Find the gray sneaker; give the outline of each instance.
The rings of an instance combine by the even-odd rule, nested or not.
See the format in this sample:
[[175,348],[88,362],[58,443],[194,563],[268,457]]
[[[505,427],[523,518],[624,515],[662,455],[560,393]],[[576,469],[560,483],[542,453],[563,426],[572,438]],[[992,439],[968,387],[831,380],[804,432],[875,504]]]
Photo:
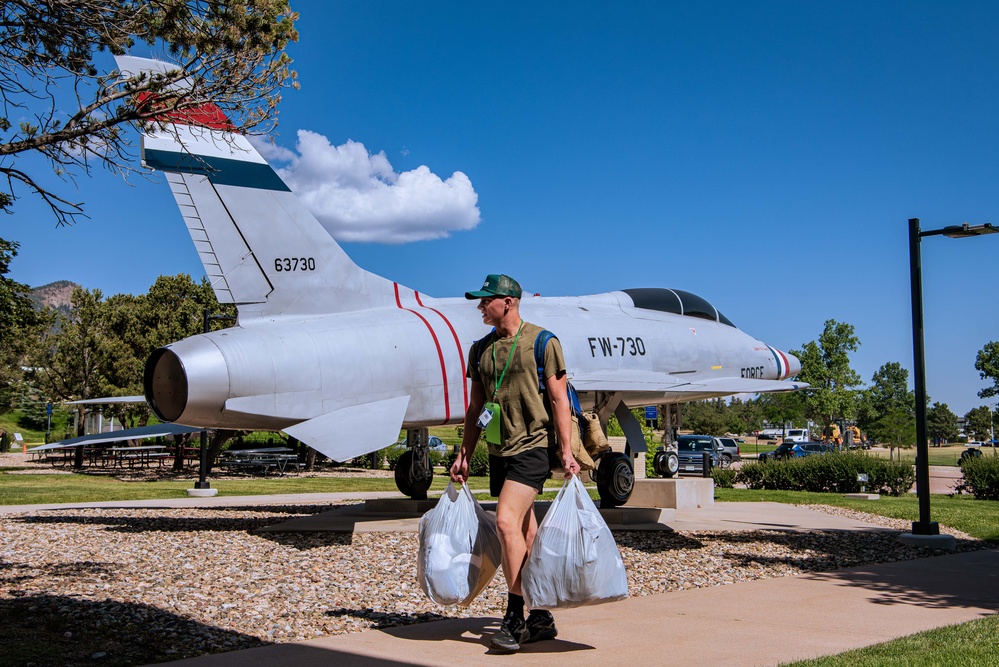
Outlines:
[[526,626],[528,633],[528,638],[520,643],[529,643],[546,640],[550,640],[556,638],[558,634],[552,614],[546,610],[532,610],[526,622]]
[[501,623],[500,630],[490,639],[490,647],[499,651],[509,653],[515,652],[519,650],[522,643],[529,641],[529,632],[526,624],[523,618],[513,615],[508,612]]

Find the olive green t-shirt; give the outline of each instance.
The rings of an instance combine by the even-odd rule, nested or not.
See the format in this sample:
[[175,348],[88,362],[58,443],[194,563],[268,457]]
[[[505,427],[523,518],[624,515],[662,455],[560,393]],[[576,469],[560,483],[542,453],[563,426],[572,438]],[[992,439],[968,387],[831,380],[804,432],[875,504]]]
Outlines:
[[[482,384],[487,402],[497,402],[500,406],[501,445],[489,444],[489,453],[498,456],[510,456],[538,447],[548,447],[550,442],[554,444],[554,427],[539,386],[536,360],[534,354],[534,344],[543,327],[524,322],[509,366],[497,392],[496,383],[503,371],[516,337],[497,338],[495,330],[473,345],[470,351],[467,377]],[[545,347],[544,378],[549,378],[566,370],[561,344],[553,337]],[[477,354],[479,361],[477,366],[473,357]]]

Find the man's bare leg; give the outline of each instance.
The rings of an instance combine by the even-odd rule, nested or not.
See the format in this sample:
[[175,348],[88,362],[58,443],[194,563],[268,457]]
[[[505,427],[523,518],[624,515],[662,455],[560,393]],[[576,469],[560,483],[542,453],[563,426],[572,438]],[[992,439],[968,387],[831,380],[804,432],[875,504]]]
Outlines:
[[521,580],[521,572],[530,552],[538,528],[533,506],[537,493],[534,488],[519,482],[508,480],[504,482],[497,504],[497,527],[502,545],[502,566],[509,592],[518,595],[522,595]]

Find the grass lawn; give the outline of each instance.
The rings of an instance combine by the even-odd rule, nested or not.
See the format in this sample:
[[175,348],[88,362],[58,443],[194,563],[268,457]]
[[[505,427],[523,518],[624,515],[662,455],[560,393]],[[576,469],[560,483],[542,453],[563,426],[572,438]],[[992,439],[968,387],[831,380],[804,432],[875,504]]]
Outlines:
[[[9,474],[0,470],[0,505],[38,504],[173,498],[187,497],[186,489],[193,488],[193,481],[152,481],[126,482],[103,476],[75,474]],[[241,479],[209,479],[211,486],[225,496],[262,495],[270,494],[397,491],[394,479],[389,477],[354,478],[306,477],[281,477]],[[448,479],[435,474],[432,490],[444,490]],[[472,478],[470,485],[471,489],[488,488],[488,480],[484,478]]]
[[984,618],[957,625],[940,628],[832,656],[791,663],[784,663],[783,667],[956,667],[989,666],[999,664],[999,643],[995,640],[999,632],[999,615],[993,615]]
[[[899,498],[884,496],[877,500],[862,500],[846,498],[839,494],[790,491],[776,491],[715,488],[716,500],[734,502],[775,502],[797,504],[823,504],[837,506],[889,517],[914,521],[918,519],[918,501],[913,493]],[[999,501],[974,500],[971,496],[963,495],[950,497],[946,495],[931,495],[931,519],[999,546]]]
[[[187,489],[193,488],[193,481],[122,481],[104,476],[80,474],[9,474],[9,469],[0,468],[0,505],[50,504],[176,498],[187,497]],[[209,479],[212,488],[217,488],[220,496],[237,496],[305,493],[363,492],[393,492],[398,490],[392,477],[356,477],[344,478],[287,476],[279,477],[236,479]],[[471,477],[468,484],[473,491],[488,490],[489,482],[487,477]],[[447,476],[437,471],[430,491],[442,491],[448,483]],[[561,485],[562,480],[548,480],[544,499],[552,499]]]

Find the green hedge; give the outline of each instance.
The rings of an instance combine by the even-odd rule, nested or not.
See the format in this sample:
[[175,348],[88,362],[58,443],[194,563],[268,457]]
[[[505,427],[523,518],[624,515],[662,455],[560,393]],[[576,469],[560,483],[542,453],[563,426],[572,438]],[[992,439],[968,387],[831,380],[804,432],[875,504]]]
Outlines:
[[[488,447],[485,442],[480,442],[474,451],[470,465],[470,476],[485,476],[489,474],[489,462]],[[457,456],[457,451],[451,451],[443,455],[442,460],[442,465],[449,471]]]
[[733,488],[737,478],[737,471],[730,468],[724,469],[717,467],[713,467],[711,471],[714,482],[716,487],[725,488]]
[[857,479],[858,473],[866,473],[869,480],[864,487],[867,492],[893,496],[900,496],[910,490],[915,480],[914,468],[909,464],[893,461],[859,452],[842,452],[783,460],[746,463],[737,474],[736,481],[746,484],[750,489],[788,490],[821,492],[852,493],[861,492],[861,484]]
[[984,500],[999,500],[999,456],[982,456],[967,458],[961,465],[963,479],[958,486],[958,490],[971,492],[975,499]]

